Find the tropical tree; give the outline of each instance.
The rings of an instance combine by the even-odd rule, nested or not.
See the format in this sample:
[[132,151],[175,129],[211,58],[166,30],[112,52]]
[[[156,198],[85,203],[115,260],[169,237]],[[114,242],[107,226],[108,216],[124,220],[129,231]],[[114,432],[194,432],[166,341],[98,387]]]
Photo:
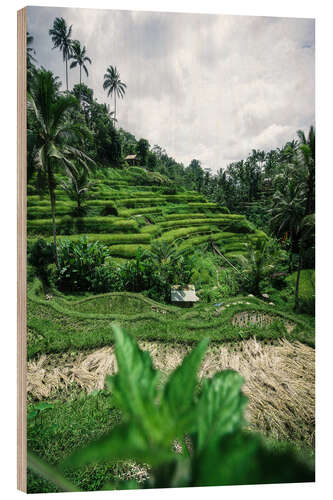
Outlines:
[[170,243],[166,240],[157,241],[152,243],[151,248],[149,255],[152,260],[156,265],[158,267],[171,265],[171,263],[180,259],[181,255],[177,246],[175,243]]
[[277,190],[273,196],[273,205],[270,211],[271,215],[271,224],[277,236],[285,234],[291,239],[292,251],[296,252],[298,243],[300,224],[305,214],[305,210],[306,196],[303,184],[290,181],[286,185],[283,190]]
[[35,68],[35,63],[37,62],[36,58],[34,56],[36,52],[35,51],[32,46],[34,39],[33,35],[32,35],[28,32],[27,31],[26,38],[27,50],[26,54],[27,62],[27,82],[28,90],[30,85],[33,75]]
[[307,139],[304,132],[300,130],[297,132],[300,142],[299,149],[301,154],[301,158],[304,165],[307,170],[307,190],[306,213],[308,215],[315,213],[315,130],[313,126],[311,126],[309,132]]
[[62,50],[63,60],[66,66],[66,88],[68,92],[68,61],[71,56],[72,52],[72,42],[71,38],[72,30],[72,24],[68,29],[65,19],[57,17],[54,21],[53,26],[49,31],[52,41],[54,45],[53,49],[58,47],[61,52]]
[[91,59],[86,55],[86,47],[81,45],[80,41],[74,40],[72,43],[72,52],[69,58],[73,60],[70,65],[70,69],[74,68],[79,65],[79,83],[80,87],[79,100],[80,105],[81,103],[81,94],[82,72],[82,67],[87,77],[89,75],[87,67],[85,63],[92,63]]
[[260,284],[262,280],[270,275],[274,270],[274,261],[276,258],[276,249],[266,240],[258,240],[256,242],[248,244],[248,250],[246,254],[240,257],[240,261],[243,267],[243,271],[247,279],[246,288],[254,294],[258,296],[260,293]]
[[36,53],[32,46],[34,39],[33,35],[31,35],[28,31],[26,35],[27,37],[27,65],[28,69],[35,63],[37,62],[36,58],[34,56]]
[[68,194],[69,198],[77,202],[77,207],[75,211],[75,215],[80,216],[84,215],[87,209],[83,206],[83,202],[88,198],[89,194],[89,190],[92,185],[88,178],[88,171],[84,168],[78,168],[78,169],[70,171],[68,177],[68,181],[62,181],[61,186],[64,191]]
[[36,74],[28,96],[28,110],[31,115],[34,126],[28,130],[28,137],[33,136],[35,147],[34,159],[38,167],[46,173],[51,206],[52,223],[56,262],[58,267],[58,254],[56,236],[55,207],[55,192],[56,182],[54,172],[59,165],[68,172],[75,172],[78,165],[87,169],[91,159],[77,147],[72,146],[85,131],[76,123],[67,122],[67,112],[76,107],[78,103],[77,99],[70,95],[62,96],[58,94],[54,78],[51,72],[40,69]]
[[145,139],[141,138],[138,142],[136,146],[136,151],[141,165],[144,166],[146,165],[149,151],[149,142]]
[[114,95],[114,119],[116,122],[116,97],[123,98],[125,94],[125,90],[128,86],[120,80],[120,75],[116,67],[110,65],[107,69],[106,73],[104,74],[104,78],[103,89],[108,90],[107,95],[108,97]]

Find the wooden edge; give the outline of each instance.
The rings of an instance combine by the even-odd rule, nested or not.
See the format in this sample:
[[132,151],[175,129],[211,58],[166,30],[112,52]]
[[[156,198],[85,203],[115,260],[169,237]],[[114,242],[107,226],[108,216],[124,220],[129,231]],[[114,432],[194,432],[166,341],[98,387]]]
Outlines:
[[27,450],[26,427],[26,261],[27,257],[26,244],[26,201],[27,179],[27,139],[26,106],[27,65],[26,56],[26,8],[17,11],[17,488],[22,491],[27,492]]

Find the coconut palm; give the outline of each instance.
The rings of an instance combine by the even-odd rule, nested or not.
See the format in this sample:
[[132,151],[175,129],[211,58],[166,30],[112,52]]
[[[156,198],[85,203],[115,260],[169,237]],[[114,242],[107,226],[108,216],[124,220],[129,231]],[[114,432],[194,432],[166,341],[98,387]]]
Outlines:
[[80,216],[84,215],[86,210],[82,203],[88,198],[89,194],[89,190],[92,185],[92,182],[89,182],[87,169],[82,168],[75,171],[69,172],[68,180],[61,183],[62,189],[67,193],[69,197],[77,203],[77,207],[75,211],[75,215]]
[[287,232],[292,245],[292,250],[296,250],[299,233],[300,224],[305,214],[305,208],[306,198],[304,186],[302,183],[297,183],[289,181],[286,185],[283,190],[277,190],[273,197],[273,206],[270,211],[271,215],[271,222],[276,231],[277,236]]
[[34,56],[36,52],[35,51],[32,47],[32,46],[34,39],[33,35],[31,35],[28,31],[27,34],[27,65],[28,69],[35,63],[37,62],[36,58]]
[[69,58],[73,60],[70,65],[70,69],[75,68],[78,64],[79,68],[79,82],[80,86],[79,101],[81,104],[81,91],[82,71],[82,67],[88,78],[88,74],[89,75],[87,67],[85,63],[92,63],[91,59],[86,55],[86,47],[81,45],[81,43],[77,40],[72,41],[72,53]]
[[34,58],[35,52],[35,51],[32,46],[34,39],[34,37],[28,32],[27,32],[26,36],[27,52],[26,50],[27,68],[27,87],[29,91],[31,80],[32,80],[35,69],[35,65],[33,64],[37,62],[37,61],[35,57]]
[[306,214],[308,215],[314,213],[315,209],[315,129],[311,125],[307,139],[303,131],[299,130],[297,133],[300,141],[299,150],[301,154],[301,160],[307,171],[307,193]]
[[52,224],[55,249],[56,263],[58,267],[58,256],[56,236],[55,209],[55,191],[56,183],[53,169],[58,166],[62,167],[68,172],[75,172],[78,166],[88,169],[88,163],[93,161],[79,149],[70,145],[72,141],[76,141],[86,132],[78,124],[67,121],[68,111],[78,106],[76,98],[70,95],[60,96],[57,91],[56,83],[51,72],[43,70],[39,70],[34,77],[28,97],[28,111],[33,115],[34,127],[28,131],[28,137],[32,136],[35,145],[34,154],[34,160],[39,168],[43,170],[46,174],[51,205]]
[[59,18],[58,17],[54,20],[53,27],[48,31],[54,45],[52,49],[57,48],[62,51],[63,59],[65,63],[66,67],[66,88],[68,92],[68,61],[71,55],[72,51],[72,42],[71,37],[72,29],[72,25],[68,28],[66,22],[63,17]]
[[242,271],[248,279],[247,286],[252,293],[258,296],[260,293],[260,282],[274,271],[274,261],[276,258],[276,250],[269,244],[268,240],[259,240],[247,244],[248,250],[246,254],[240,257],[240,262],[243,268]]
[[157,241],[152,243],[151,248],[149,255],[151,259],[159,268],[170,265],[172,262],[176,261],[181,257],[181,253],[178,248],[175,242],[170,243],[166,240]]
[[120,80],[120,75],[116,67],[110,65],[107,69],[106,73],[104,74],[104,78],[103,89],[108,90],[107,95],[108,97],[114,95],[114,119],[116,122],[116,98],[119,97],[123,98],[125,94],[125,90],[128,86]]

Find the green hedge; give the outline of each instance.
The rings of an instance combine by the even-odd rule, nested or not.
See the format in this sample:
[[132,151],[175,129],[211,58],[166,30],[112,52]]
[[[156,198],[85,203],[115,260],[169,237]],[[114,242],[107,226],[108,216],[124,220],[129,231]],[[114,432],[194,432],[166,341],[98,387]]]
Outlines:
[[[131,234],[117,233],[112,234],[86,234],[89,242],[92,243],[98,241],[108,246],[123,244],[149,244],[151,240],[151,235],[148,233],[137,233]],[[56,240],[60,241],[64,239],[68,239],[72,241],[77,241],[83,236],[79,234],[74,235],[58,235]],[[28,238],[28,245],[31,245],[38,240],[35,238]],[[53,236],[48,236],[50,237],[44,238],[49,242],[53,242]]]
[[112,256],[126,258],[134,258],[140,246],[143,250],[147,250],[151,247],[149,245],[141,244],[143,245],[137,244],[130,244],[126,245],[114,245],[110,247],[110,252]]
[[[135,233],[139,232],[139,228],[138,223],[134,220],[119,219],[111,216],[107,217],[90,217],[76,218],[67,216],[61,219],[57,217],[56,224],[58,234],[94,233],[98,232],[103,233],[114,233],[118,232],[131,233]],[[27,224],[28,234],[43,235],[48,236],[52,234],[52,219],[40,219],[38,220],[28,220]]]
[[161,221],[160,226],[164,228],[183,227],[199,225],[205,224],[209,224],[217,226],[223,226],[227,228],[232,232],[249,233],[254,231],[252,226],[244,217],[240,216],[234,217],[226,215],[226,216],[206,218],[188,218],[162,222]]
[[209,225],[202,225],[200,226],[188,227],[184,228],[180,228],[171,230],[164,233],[162,235],[158,240],[161,241],[167,241],[171,243],[177,239],[182,238],[187,238],[189,235],[197,233],[210,233],[216,231],[217,229],[216,227]]
[[145,207],[130,209],[120,209],[119,208],[118,213],[120,217],[129,217],[141,214],[161,214],[162,210],[160,206],[155,207],[149,206],[150,207]]
[[179,203],[190,202],[195,200],[199,200],[203,199],[202,197],[193,195],[189,195],[169,195],[150,197],[143,197],[129,198],[119,199],[117,203],[118,207],[134,208],[147,205],[150,206],[164,205],[170,202],[173,203]]

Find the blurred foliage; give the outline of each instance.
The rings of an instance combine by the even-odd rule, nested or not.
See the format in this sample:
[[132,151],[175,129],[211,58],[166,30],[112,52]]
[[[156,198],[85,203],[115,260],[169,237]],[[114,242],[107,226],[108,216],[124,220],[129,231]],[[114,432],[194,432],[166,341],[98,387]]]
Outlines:
[[[197,373],[209,342],[205,339],[185,357],[181,365],[170,374],[165,384],[160,384],[160,374],[153,366],[149,353],[141,350],[133,339],[115,325],[114,330],[118,372],[106,379],[106,385],[117,407],[121,410],[123,417],[122,422],[96,441],[76,451],[54,470],[55,480],[70,467],[82,467],[88,464],[96,464],[131,459],[150,466],[149,478],[140,485],[131,483],[126,486],[149,488],[274,483],[314,481],[314,472],[307,464],[300,462],[292,452],[283,449],[269,450],[259,436],[245,431],[243,414],[247,399],[242,392],[243,379],[237,372],[230,370],[218,372],[210,379],[204,379],[198,384]],[[30,462],[36,472],[52,481],[52,470],[39,465],[32,455]]]

